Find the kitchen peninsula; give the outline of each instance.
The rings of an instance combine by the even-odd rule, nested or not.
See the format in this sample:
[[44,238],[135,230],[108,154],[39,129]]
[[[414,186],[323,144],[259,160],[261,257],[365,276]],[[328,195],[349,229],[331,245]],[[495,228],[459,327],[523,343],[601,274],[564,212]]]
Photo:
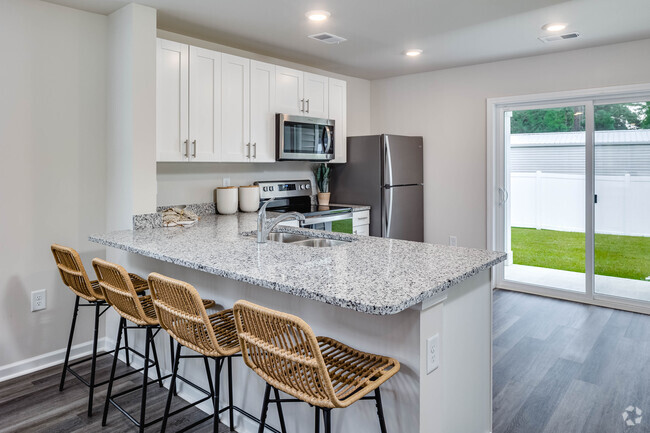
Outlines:
[[[244,299],[299,316],[310,324],[317,335],[328,335],[361,350],[383,354],[398,359],[402,365],[401,372],[383,387],[384,405],[389,432],[489,432],[491,428],[491,307],[490,268],[504,260],[506,254],[486,251],[346,234],[329,233],[286,227],[277,229],[347,241],[335,247],[316,248],[270,241],[259,245],[251,234],[256,228],[256,214],[239,213],[235,215],[205,215],[194,227],[127,230],[90,236],[91,241],[123,251],[123,263],[129,270],[145,275],[154,271],[192,283],[204,297],[214,299],[225,308],[230,308],[237,299]],[[374,404],[359,401],[348,410],[333,413],[334,431],[362,433],[378,431]],[[264,383],[241,364],[235,362],[235,404],[253,413],[260,411]],[[284,411],[293,411],[287,430],[299,432],[313,423],[308,405],[289,405]],[[433,370],[427,363],[427,339],[439,335],[437,355],[439,366]],[[238,432],[255,431],[256,426],[236,417],[235,424]],[[202,380],[202,369],[186,366],[184,374],[198,381]],[[270,423],[277,421],[274,411],[270,411]]]

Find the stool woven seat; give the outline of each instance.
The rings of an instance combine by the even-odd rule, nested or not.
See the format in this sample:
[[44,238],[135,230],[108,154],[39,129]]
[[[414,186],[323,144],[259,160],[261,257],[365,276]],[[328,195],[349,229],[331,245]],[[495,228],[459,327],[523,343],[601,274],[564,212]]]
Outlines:
[[[234,304],[235,321],[245,363],[267,382],[261,420],[265,421],[269,402],[285,402],[278,397],[279,390],[316,407],[316,425],[318,425],[319,410],[324,413],[326,433],[331,431],[330,409],[344,408],[361,399],[376,399],[381,432],[386,431],[379,387],[400,370],[400,363],[392,358],[359,351],[328,337],[316,337],[309,325],[298,317],[263,307],[241,299]],[[269,398],[271,388],[275,390],[275,401]],[[366,397],[373,390],[374,396]]]

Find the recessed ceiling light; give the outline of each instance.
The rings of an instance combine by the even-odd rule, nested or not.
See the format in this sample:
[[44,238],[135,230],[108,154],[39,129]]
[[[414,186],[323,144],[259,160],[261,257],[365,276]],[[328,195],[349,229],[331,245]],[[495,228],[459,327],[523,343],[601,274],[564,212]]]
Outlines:
[[323,21],[329,18],[331,15],[328,11],[320,10],[314,10],[307,12],[306,15],[310,20],[315,21]]
[[406,51],[405,52],[404,54],[411,57],[415,57],[421,55],[423,51],[420,49],[410,49]]
[[549,23],[542,26],[542,30],[553,32],[564,30],[567,26],[567,24],[565,23]]

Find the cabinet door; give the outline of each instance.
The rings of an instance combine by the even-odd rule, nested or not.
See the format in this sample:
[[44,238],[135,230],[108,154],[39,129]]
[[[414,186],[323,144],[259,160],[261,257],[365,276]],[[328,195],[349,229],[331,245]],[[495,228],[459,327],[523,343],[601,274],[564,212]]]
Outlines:
[[275,67],[274,65],[251,60],[250,79],[250,127],[251,157],[251,162],[275,162],[275,103],[276,93],[275,88],[276,84]]
[[190,134],[190,161],[216,161],[220,160],[221,142],[221,53],[192,46],[190,50],[190,107],[189,114]]
[[335,153],[335,159],[330,162],[336,163],[345,163],[347,160],[347,133],[346,129],[347,119],[347,112],[346,105],[347,99],[347,84],[345,81],[329,78],[329,118],[335,120],[335,131],[334,135]]
[[329,113],[328,106],[328,78],[324,76],[308,73],[304,73],[304,96],[305,102],[304,111],[304,115],[312,117],[323,118],[328,118]]
[[157,39],[157,60],[156,89],[157,93],[156,106],[156,147],[157,161],[182,161],[187,160],[188,122],[188,45],[178,43],[161,39]]
[[227,54],[222,54],[222,146],[221,161],[243,162],[248,161],[251,154],[250,144],[250,60],[248,59]]
[[303,86],[303,72],[297,70],[276,66],[276,112],[285,114],[302,115],[304,107]]

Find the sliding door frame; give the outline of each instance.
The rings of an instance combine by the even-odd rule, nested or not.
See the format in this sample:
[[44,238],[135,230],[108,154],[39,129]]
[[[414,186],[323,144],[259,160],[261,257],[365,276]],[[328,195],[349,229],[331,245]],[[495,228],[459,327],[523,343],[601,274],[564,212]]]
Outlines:
[[505,144],[505,112],[516,110],[554,108],[572,106],[585,106],[585,284],[585,292],[581,293],[565,290],[504,280],[504,263],[498,265],[492,274],[492,287],[501,288],[590,304],[650,314],[650,302],[641,301],[595,293],[595,262],[594,258],[595,208],[594,200],[595,192],[595,166],[594,141],[595,137],[594,106],[603,104],[650,100],[650,84],[643,84],[571,91],[487,99],[487,192],[487,249],[504,251],[505,247],[505,208],[507,200],[507,192],[502,192],[501,188],[507,185],[506,172],[507,150]]

